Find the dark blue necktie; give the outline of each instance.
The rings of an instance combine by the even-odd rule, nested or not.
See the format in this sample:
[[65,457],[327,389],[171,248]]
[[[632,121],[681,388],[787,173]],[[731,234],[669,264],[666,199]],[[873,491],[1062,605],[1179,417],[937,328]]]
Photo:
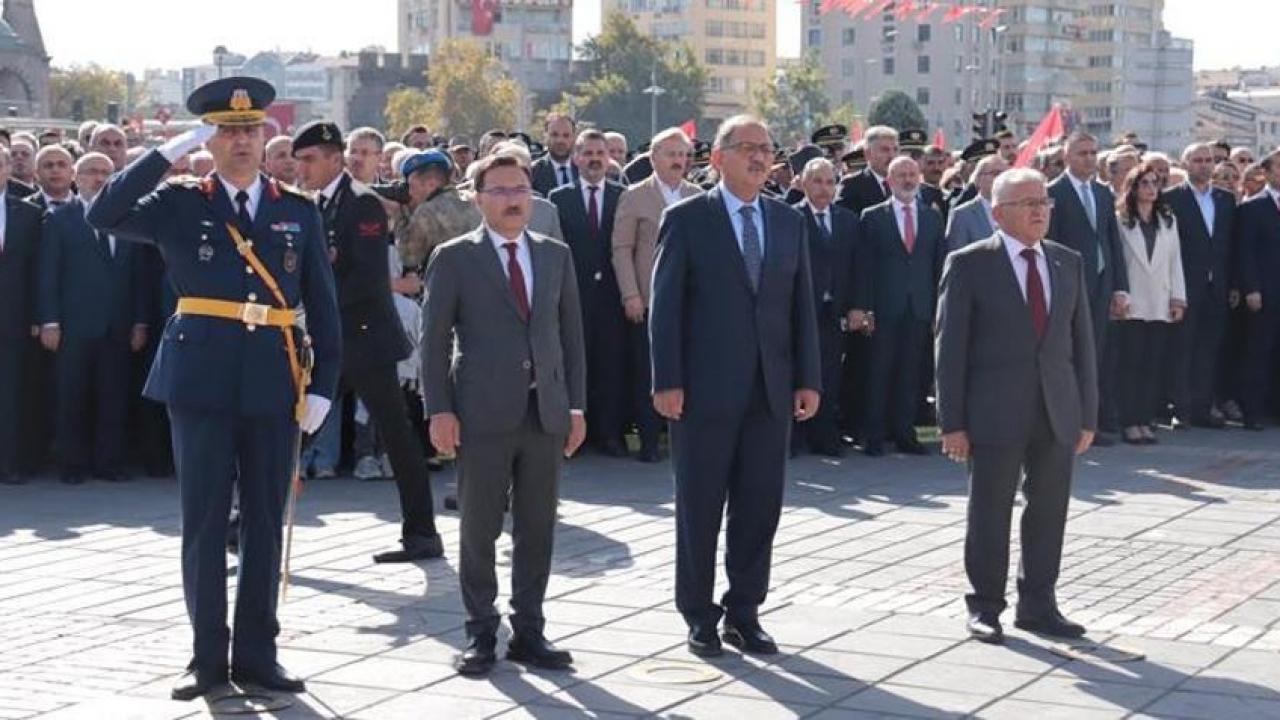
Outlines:
[[236,195],[235,199],[238,206],[237,218],[242,234],[248,235],[252,226],[252,219],[248,210],[248,204],[249,196],[246,191],[240,190]]

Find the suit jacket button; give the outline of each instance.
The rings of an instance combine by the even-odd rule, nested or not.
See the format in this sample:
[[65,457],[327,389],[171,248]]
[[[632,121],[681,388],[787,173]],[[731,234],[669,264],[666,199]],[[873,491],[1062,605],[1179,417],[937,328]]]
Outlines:
[[248,302],[256,302],[257,298],[256,293],[248,293],[247,298]]
[[177,338],[180,342],[185,340],[185,334],[183,333],[179,333],[177,337]]
[[361,324],[360,329],[363,330],[368,330],[368,325],[366,324]]
[[247,331],[251,332],[255,332],[256,330],[256,325],[250,324],[249,323],[246,327]]
[[250,266],[246,266],[245,269],[246,274],[253,274],[254,272],[253,268]]
[[528,360],[526,360],[522,362],[522,367],[524,370],[528,370],[532,368],[532,363]]

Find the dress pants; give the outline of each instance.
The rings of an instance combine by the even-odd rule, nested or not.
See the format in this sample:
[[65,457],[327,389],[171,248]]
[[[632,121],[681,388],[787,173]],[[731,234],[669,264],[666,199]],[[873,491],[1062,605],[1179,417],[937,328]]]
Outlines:
[[1229,317],[1228,307],[1225,301],[1218,298],[1210,286],[1190,299],[1182,322],[1173,327],[1175,350],[1172,354],[1177,370],[1173,395],[1178,416],[1185,421],[1206,419],[1214,404],[1219,360],[1222,354]]
[[0,339],[0,480],[15,472],[18,447],[18,436],[23,380],[24,343],[22,338],[15,339],[6,337]]
[[1176,361],[1166,353],[1168,335],[1175,326],[1162,321],[1126,320],[1117,323],[1117,342],[1121,363],[1118,387],[1118,394],[1121,427],[1128,427],[1150,424],[1157,417],[1157,403],[1160,396],[1162,372],[1167,363]]
[[855,439],[865,439],[866,400],[870,347],[870,338],[859,332],[851,332],[843,335],[844,355],[841,365],[841,391],[837,400],[841,432]]
[[829,450],[840,446],[839,407],[838,400],[842,391],[842,369],[841,364],[845,340],[835,313],[828,303],[818,308],[818,332],[822,377],[821,401],[818,413],[808,421],[794,424],[792,434],[792,445],[812,450],[822,449]]
[[124,460],[124,432],[128,417],[128,394],[130,386],[130,349],[128,339],[108,336],[95,339],[87,339],[64,335],[56,353],[56,437],[60,469],[65,473],[97,472],[107,474],[120,473]]
[[631,390],[631,411],[638,431],[642,449],[657,451],[662,421],[653,406],[651,390],[651,361],[647,322],[647,317],[646,322],[638,324],[629,323],[627,340],[629,349],[627,385]]
[[24,341],[22,403],[22,420],[19,430],[19,456],[17,460],[20,471],[29,475],[35,475],[44,471],[50,459],[53,445],[54,419],[56,408],[55,367],[55,354],[44,349],[38,338],[29,338]]
[[364,403],[370,415],[370,422],[389,455],[398,490],[402,514],[402,537],[407,538],[414,536],[428,536],[436,534],[433,505],[425,454],[422,442],[411,426],[403,392],[400,386],[394,362],[389,362],[346,374],[344,380]]
[[[699,418],[688,416],[671,424],[672,446],[675,470],[677,554],[676,561],[676,606],[688,624],[714,626],[723,614],[736,623],[754,623],[769,586],[772,545],[781,513],[791,418],[774,416],[769,407],[763,377],[758,371],[752,387],[744,388],[748,405],[738,417]],[[717,606],[713,601],[716,570],[717,542],[727,505],[725,566],[729,586]]]
[[1275,388],[1273,378],[1276,374],[1276,350],[1280,342],[1280,308],[1266,305],[1265,297],[1262,311],[1248,312],[1240,402],[1246,421],[1260,422],[1267,413],[1270,394]]
[[915,439],[914,423],[921,398],[920,371],[929,350],[931,327],[929,322],[904,316],[896,319],[876,318],[877,325],[871,339],[869,382],[867,390],[867,418],[865,424],[868,442],[881,442],[891,437],[898,442]]
[[511,627],[516,633],[541,633],[545,625],[542,606],[550,573],[558,497],[558,484],[564,457],[565,435],[547,433],[542,427],[537,406],[536,392],[531,390],[523,427],[506,434],[469,434],[466,421],[462,423],[462,442],[458,449],[459,473],[458,495],[460,515],[460,585],[467,616],[465,626],[468,637],[494,634],[501,620],[494,603],[497,595],[495,543],[502,532],[505,508],[510,497],[512,549]]
[[973,444],[969,466],[969,496],[965,548],[965,568],[973,591],[965,597],[969,611],[1000,613],[1006,608],[1005,589],[1008,572],[1011,518],[1015,495],[1021,482],[1026,503],[1021,520],[1021,561],[1018,577],[1018,616],[1040,619],[1057,609],[1055,590],[1060,568],[1062,546],[1071,486],[1074,447],[1057,442],[1042,398],[1037,399],[1038,408],[1026,439],[1010,445]]
[[615,293],[611,302],[606,292],[584,297],[596,297],[603,295],[601,307],[588,308],[584,299],[584,324],[587,367],[587,416],[592,419],[588,426],[589,439],[596,445],[622,442],[631,394],[627,385],[626,367],[628,358],[627,339],[631,329]]
[[212,674],[227,666],[226,537],[234,487],[238,490],[240,518],[239,565],[232,645],[232,665],[254,671],[270,671],[276,663],[276,639],[279,629],[276,613],[282,545],[282,526],[298,430],[289,407],[277,415],[245,415],[169,407],[182,513],[182,569],[184,596],[194,635],[194,670]]

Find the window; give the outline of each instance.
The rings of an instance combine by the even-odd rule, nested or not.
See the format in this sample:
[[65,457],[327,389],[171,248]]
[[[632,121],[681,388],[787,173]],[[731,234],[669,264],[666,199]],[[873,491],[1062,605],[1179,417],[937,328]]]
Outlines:
[[917,27],[917,40],[920,42],[929,42],[931,39],[931,25],[927,24],[922,24]]
[[807,45],[810,47],[820,47],[822,37],[821,28],[812,28],[808,30],[808,36]]
[[841,40],[843,46],[852,46],[855,42],[856,28],[849,27],[842,29]]
[[963,93],[962,88],[956,87],[954,90],[954,104],[958,106],[962,104],[962,99]]
[[953,26],[954,38],[956,42],[963,42],[964,36],[964,29],[963,25],[955,24]]
[[963,71],[965,66],[964,57],[962,56],[956,56],[954,64],[954,72],[959,73]]
[[1090,42],[1114,42],[1115,38],[1115,31],[1107,29],[1109,30],[1091,30],[1088,37]]
[[930,99],[930,90],[927,88],[917,88],[916,99],[917,104],[921,106],[928,106]]
[[884,75],[893,75],[895,70],[895,62],[893,57],[886,57],[882,59],[882,71]]
[[930,56],[926,55],[917,56],[917,72],[920,74],[930,74]]
[[1089,67],[1094,68],[1108,68],[1113,67],[1113,56],[1089,56]]

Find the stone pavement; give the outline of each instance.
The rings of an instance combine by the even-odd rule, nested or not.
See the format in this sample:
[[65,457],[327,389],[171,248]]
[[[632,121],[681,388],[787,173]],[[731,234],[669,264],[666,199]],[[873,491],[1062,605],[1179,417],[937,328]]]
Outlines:
[[[1196,431],[1163,433],[1160,447],[1094,449],[1081,462],[1069,523],[1060,596],[1066,614],[1085,623],[1104,648],[1142,652],[1146,660],[1122,663],[1056,654],[1048,641],[1011,629],[1005,648],[966,641],[962,625],[964,480],[961,469],[937,457],[793,461],[774,561],[773,587],[763,620],[785,651],[767,662],[734,654],[706,663],[683,651],[683,627],[672,605],[674,539],[669,467],[589,457],[571,463],[564,483],[555,567],[547,604],[548,634],[578,659],[573,674],[521,670],[504,662],[489,680],[459,679],[448,665],[464,640],[456,575],[457,517],[440,516],[449,558],[416,566],[374,566],[369,555],[395,543],[398,517],[393,485],[342,480],[311,482],[301,502],[294,557],[294,584],[282,611],[282,662],[307,678],[310,692],[274,716],[288,718],[531,718],[630,717],[767,719],[973,716],[985,718],[1280,718],[1280,452],[1275,433]],[[170,481],[67,487],[43,481],[0,490],[0,718],[170,718],[207,716],[209,705],[170,703],[167,692],[188,658],[189,638],[178,579],[177,491]],[[438,499],[450,478],[434,478]]]

